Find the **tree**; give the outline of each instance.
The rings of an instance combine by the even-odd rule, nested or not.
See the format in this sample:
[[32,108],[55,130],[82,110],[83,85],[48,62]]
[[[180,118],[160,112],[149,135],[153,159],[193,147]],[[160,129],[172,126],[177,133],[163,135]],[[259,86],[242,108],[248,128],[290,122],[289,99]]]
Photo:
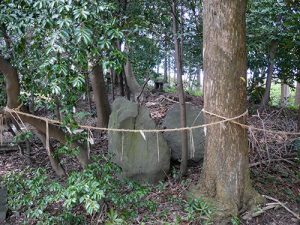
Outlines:
[[[218,1],[204,0],[204,15],[203,19],[204,33],[204,72],[205,76],[204,81],[204,110],[227,118],[231,118],[243,114],[246,110],[246,72],[247,68],[246,57],[246,47],[245,20],[246,0]],[[192,197],[203,197],[216,206],[215,224],[227,224],[228,220],[231,216],[235,216],[241,211],[249,209],[253,206],[261,201],[261,197],[254,190],[251,185],[249,169],[249,165],[247,135],[247,131],[240,126],[229,122],[207,127],[206,136],[206,148],[204,158],[204,163],[200,181],[198,185],[192,190]],[[218,121],[221,119],[206,112],[205,117],[205,122],[210,123]],[[240,123],[245,123],[245,117],[238,119]]]
[[[178,26],[177,5],[177,0],[173,0],[172,5],[173,30],[174,41],[175,49],[175,55],[177,74],[177,92],[179,97],[180,109],[180,123],[181,127],[186,127],[186,111],[185,98],[183,86],[182,75],[183,77],[182,58],[182,51],[181,47],[180,40],[178,37]],[[185,175],[187,171],[188,152],[187,131],[185,131],[187,130],[181,131],[181,139],[182,143],[181,156],[181,165],[180,169],[181,173],[181,176]]]

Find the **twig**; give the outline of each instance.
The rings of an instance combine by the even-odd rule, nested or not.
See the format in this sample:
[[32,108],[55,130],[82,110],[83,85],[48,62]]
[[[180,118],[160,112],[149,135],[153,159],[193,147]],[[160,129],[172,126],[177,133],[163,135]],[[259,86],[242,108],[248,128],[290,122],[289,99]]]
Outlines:
[[276,204],[268,205],[265,207],[259,209],[259,210],[253,212],[249,211],[251,212],[246,212],[242,217],[242,219],[247,220],[249,220],[255,217],[257,217],[264,213],[268,210],[275,208],[277,208],[279,205],[279,203],[274,203]]
[[289,212],[296,218],[299,220],[300,220],[300,215],[296,213],[291,210],[286,206],[285,205],[285,204],[279,201],[279,200],[269,196],[265,195],[262,196],[265,197],[265,198],[273,201],[279,204],[280,205]]
[[297,158],[289,158],[285,159],[283,158],[281,159],[274,159],[263,161],[250,164],[250,167],[253,167],[258,166],[262,164],[268,164],[272,162],[284,161],[292,165],[294,165],[294,163],[288,160],[294,160]]

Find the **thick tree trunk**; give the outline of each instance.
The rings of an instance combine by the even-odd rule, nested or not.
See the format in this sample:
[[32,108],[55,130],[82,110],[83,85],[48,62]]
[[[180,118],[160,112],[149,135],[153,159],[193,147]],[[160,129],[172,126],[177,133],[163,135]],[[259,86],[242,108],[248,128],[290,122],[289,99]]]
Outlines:
[[[177,34],[178,30],[177,13],[177,4],[176,0],[173,0],[172,8],[173,26],[173,30],[175,49],[175,55],[177,74],[177,92],[179,97],[180,107],[180,121],[181,127],[186,127],[186,112],[185,99],[183,85],[182,77],[183,73],[182,64],[182,56],[181,54],[182,52],[180,48],[180,42]],[[182,143],[181,156],[181,165],[180,169],[181,173],[181,177],[185,175],[187,171],[188,151],[187,133],[184,129],[184,131],[181,131],[181,139]]]
[[296,91],[295,100],[295,104],[296,106],[300,106],[300,83],[298,82],[297,81]]
[[[204,0],[204,100],[204,109],[209,112],[228,118],[234,117],[243,114],[246,110],[246,72],[247,68],[246,59],[246,49],[245,20],[246,0],[218,1]],[[247,131],[241,126],[228,122],[218,125],[208,126],[206,132],[206,146],[204,158],[204,163],[201,178],[198,185],[192,192],[193,197],[202,197],[215,206],[214,224],[227,224],[229,218],[236,215],[242,210],[250,209],[255,203],[260,202],[261,198],[254,190],[251,185],[249,170],[249,165],[247,135]],[[212,123],[220,120],[220,118],[205,113],[205,123]],[[245,117],[238,120],[241,123],[245,123]]]
[[94,66],[90,77],[95,101],[97,114],[97,126],[102,127],[108,127],[109,117],[111,111],[110,107],[106,90],[103,72],[102,66],[98,64]]
[[[125,72],[127,84],[129,88],[130,91],[133,95],[134,100],[136,101],[137,95],[138,97],[141,92],[141,87],[137,81],[136,78],[133,73],[132,68],[131,61],[130,63],[129,59],[128,59],[125,66]],[[141,99],[143,98],[141,97],[140,97]]]
[[290,94],[289,90],[289,86],[286,84],[282,83],[281,86],[281,98],[280,102],[281,106],[282,107],[284,108],[288,106],[288,101]]
[[259,110],[262,111],[268,104],[270,99],[270,95],[272,80],[274,67],[274,63],[275,55],[277,47],[277,43],[276,41],[272,41],[271,43],[269,55],[269,62],[267,76],[265,92],[261,103],[260,108]]
[[18,74],[16,69],[11,66],[9,62],[5,60],[1,55],[0,57],[0,70],[3,74],[5,78],[6,83],[7,103],[7,107],[12,108],[16,108],[19,106],[19,102],[18,100],[20,92],[19,79]]
[[[20,88],[17,70],[13,67],[0,55],[0,70],[3,74],[5,78],[6,83],[7,99],[7,107],[13,109],[18,108],[20,104],[18,100],[20,93]],[[39,131],[42,132],[46,132],[46,122],[41,119],[35,118],[20,114],[20,117],[24,123],[29,123]],[[67,135],[57,126],[49,123],[49,136],[59,141],[64,144],[68,143],[67,142]],[[79,147],[80,152],[78,156],[79,161],[83,167],[87,165],[89,161],[88,153],[86,148],[85,148],[79,144],[73,144],[73,148]]]

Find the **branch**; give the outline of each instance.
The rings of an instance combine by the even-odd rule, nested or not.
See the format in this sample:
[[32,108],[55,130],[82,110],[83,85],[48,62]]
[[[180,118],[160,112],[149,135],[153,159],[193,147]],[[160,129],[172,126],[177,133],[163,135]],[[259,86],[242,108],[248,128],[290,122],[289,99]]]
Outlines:
[[270,200],[271,200],[280,205],[290,213],[296,218],[299,220],[300,220],[300,215],[296,213],[291,210],[286,206],[285,205],[285,204],[279,201],[279,200],[269,196],[265,195],[262,196]]
[[143,85],[140,93],[137,97],[138,98],[136,98],[139,103],[139,99],[143,92],[146,85],[150,79],[150,78],[149,76]]

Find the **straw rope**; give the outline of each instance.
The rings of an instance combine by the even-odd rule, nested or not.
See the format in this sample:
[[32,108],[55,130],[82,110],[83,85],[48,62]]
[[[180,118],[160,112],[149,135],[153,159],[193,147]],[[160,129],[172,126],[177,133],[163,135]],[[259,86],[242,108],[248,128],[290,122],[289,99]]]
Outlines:
[[[79,125],[79,127],[87,131],[87,142],[88,156],[90,153],[90,143],[93,139],[91,130],[98,130],[116,132],[121,132],[121,154],[120,159],[122,163],[124,155],[124,133],[128,132],[135,133],[140,133],[146,141],[145,133],[156,133],[157,155],[157,159],[159,163],[160,159],[159,134],[161,132],[176,132],[185,130],[189,131],[190,139],[190,154],[191,158],[195,158],[195,147],[193,135],[193,129],[204,128],[204,133],[208,126],[218,125],[217,124],[221,125],[226,122],[230,122],[234,124],[238,125],[245,129],[267,132],[275,134],[294,135],[300,135],[300,132],[290,132],[280,131],[268,130],[247,125],[236,121],[237,120],[249,114],[247,110],[243,113],[235,117],[229,118],[224,117],[208,111],[202,109],[197,116],[193,123],[190,127],[175,128],[169,129],[158,129],[136,130],[128,129],[106,128],[96,127],[84,125]],[[41,117],[19,111],[20,107],[16,109],[11,109],[5,106],[4,111],[8,112],[11,116],[17,123],[21,123],[23,127],[27,130],[25,125],[20,116],[21,115],[45,121],[46,125],[45,131],[46,137],[46,150],[50,156],[50,147],[49,123],[53,125],[58,125],[62,124],[60,121],[49,119],[45,117]],[[194,124],[201,112],[221,119],[220,121],[194,126]],[[2,138],[3,118],[0,114],[0,142],[2,146]]]
[[[108,128],[91,126],[83,125],[77,125],[81,128],[87,130],[97,130],[108,131],[121,132],[144,133],[148,133],[171,132],[175,132],[187,130],[188,131],[195,129],[202,128],[215,125],[220,124],[227,122],[231,122],[240,126],[246,129],[254,130],[258,131],[262,131],[275,134],[296,135],[300,135],[300,132],[292,132],[278,131],[259,128],[249,125],[244,124],[236,121],[236,120],[241,118],[247,115],[248,111],[247,110],[243,113],[237,116],[231,118],[227,118],[223,116],[218,115],[214,113],[206,111],[207,110],[202,109],[202,112],[218,118],[223,120],[210,123],[194,126],[178,128],[162,129],[137,129],[139,130],[128,129]],[[45,117],[41,117],[26,113],[5,107],[4,111],[8,112],[16,121],[16,118],[12,115],[14,114],[18,115],[18,116],[20,120],[20,115],[21,115],[41,120],[47,121],[49,124],[58,125],[62,124],[60,121],[49,119]],[[24,125],[23,121],[21,125]]]
[[[139,133],[143,132],[146,133],[167,132],[171,132],[182,131],[187,130],[188,131],[192,129],[196,129],[205,127],[215,125],[222,123],[231,121],[236,120],[247,115],[249,111],[245,111],[244,113],[238,116],[231,118],[226,118],[220,121],[218,121],[206,124],[199,125],[195,126],[178,128],[162,129],[137,129],[139,130],[128,129],[108,128],[91,126],[83,125],[78,125],[80,128],[88,130],[88,129],[95,130],[109,131],[122,132],[126,132]],[[62,124],[60,121],[56,120],[49,119],[45,117],[41,117],[19,111],[5,107],[4,110],[8,112],[12,115],[13,113],[19,115],[21,115],[37,119],[46,121],[47,120],[49,124],[58,125]],[[205,111],[203,110],[203,112],[207,112]]]

